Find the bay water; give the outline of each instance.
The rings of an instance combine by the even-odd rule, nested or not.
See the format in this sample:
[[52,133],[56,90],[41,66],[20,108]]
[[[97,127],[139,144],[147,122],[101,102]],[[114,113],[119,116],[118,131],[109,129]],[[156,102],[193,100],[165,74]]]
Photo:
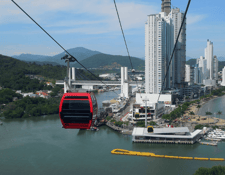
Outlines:
[[[59,175],[72,174],[91,175],[95,174],[102,175],[112,175],[119,174],[123,175],[127,174],[131,175],[142,174],[154,174],[159,175],[163,174],[170,175],[188,175],[193,174],[200,167],[211,167],[215,165],[225,165],[225,162],[202,161],[188,160],[171,159],[147,157],[119,155],[112,155],[111,150],[118,148],[136,151],[151,152],[161,155],[182,156],[216,158],[225,158],[225,142],[221,142],[216,146],[210,146],[197,144],[191,145],[169,144],[154,144],[132,143],[132,137],[123,135],[104,126],[97,132],[82,130],[67,130],[62,128],[58,115],[51,115],[51,116],[23,119],[3,120],[3,125],[0,126],[0,157],[0,173],[10,175],[23,175],[27,174],[38,175]],[[96,95],[100,106],[101,101],[105,100],[109,100],[116,96],[112,91]],[[221,97],[209,102],[208,106],[225,102],[225,98]],[[223,109],[223,105],[215,105],[215,111]],[[199,110],[204,110],[204,106],[203,108]]]

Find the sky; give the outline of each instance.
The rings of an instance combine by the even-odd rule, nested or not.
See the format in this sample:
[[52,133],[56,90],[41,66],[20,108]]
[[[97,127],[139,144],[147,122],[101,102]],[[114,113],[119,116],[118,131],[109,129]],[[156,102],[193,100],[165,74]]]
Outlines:
[[[99,51],[103,53],[117,55],[127,55],[126,49],[117,16],[113,0],[22,0],[14,0],[66,49],[78,47],[84,47],[91,50]],[[11,56],[26,53],[53,56],[64,51],[53,41],[33,22],[10,0],[0,0],[0,54]],[[187,39],[186,55],[193,58],[197,58],[204,55],[204,50],[208,39],[214,43],[214,55],[221,57],[225,57],[225,12],[224,8],[225,4],[225,0],[192,0],[189,9],[187,16],[187,29],[186,33]],[[130,55],[135,57],[144,58],[145,52],[145,42],[144,27],[147,19],[147,15],[159,13],[161,10],[161,0],[116,0],[117,5],[125,35]],[[185,11],[188,0],[171,0],[172,7],[177,7]]]

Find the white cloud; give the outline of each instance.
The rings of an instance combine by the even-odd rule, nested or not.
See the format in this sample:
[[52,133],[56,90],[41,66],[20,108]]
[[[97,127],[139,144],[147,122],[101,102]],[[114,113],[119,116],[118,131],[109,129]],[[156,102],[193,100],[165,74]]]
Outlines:
[[189,15],[188,13],[187,18],[187,24],[190,24],[188,25],[196,23],[204,19],[205,17],[206,19],[206,15],[197,15],[191,14]]
[[[77,32],[90,33],[97,33],[111,31],[116,31],[120,30],[116,12],[115,7],[113,1],[109,0],[90,0],[86,1],[82,0],[47,0],[37,0],[33,1],[27,0],[15,0],[16,4],[17,3],[32,17],[39,22],[42,22],[42,24],[47,24],[43,27],[56,27],[55,31],[56,33],[62,31],[66,31],[72,33]],[[157,7],[148,5],[139,4],[132,2],[125,2],[121,3],[117,2],[117,5],[119,12],[122,24],[124,29],[138,28],[143,27],[148,15],[153,13],[157,13],[158,10],[161,10]],[[4,0],[0,2],[0,9],[1,13],[0,18],[0,23],[32,23],[32,21],[19,9],[9,0]],[[61,13],[67,14],[69,19],[68,20],[62,19],[57,19],[57,14],[59,17]],[[57,27],[70,27],[65,29],[61,30]],[[75,20],[70,20],[72,16]],[[91,26],[91,31],[89,31]]]

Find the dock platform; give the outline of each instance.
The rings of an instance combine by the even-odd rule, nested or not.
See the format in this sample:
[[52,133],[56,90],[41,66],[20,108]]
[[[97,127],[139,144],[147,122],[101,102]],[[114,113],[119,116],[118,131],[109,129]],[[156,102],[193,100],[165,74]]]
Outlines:
[[215,141],[219,141],[217,142],[222,141],[222,139],[218,139],[212,138],[207,137],[207,138],[204,139],[206,140]]
[[116,126],[109,122],[107,122],[106,125],[112,129],[116,131],[117,131],[121,132],[122,130],[122,128]]
[[134,143],[159,143],[174,144],[192,144],[195,142],[191,141],[177,141],[163,140],[133,140]]
[[217,142],[198,142],[203,145],[217,146]]

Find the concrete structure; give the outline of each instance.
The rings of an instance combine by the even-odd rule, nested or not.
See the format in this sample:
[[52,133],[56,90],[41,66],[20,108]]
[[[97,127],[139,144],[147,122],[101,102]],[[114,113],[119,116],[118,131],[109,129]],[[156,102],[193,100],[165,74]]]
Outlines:
[[225,86],[225,66],[222,70],[222,79],[221,86]]
[[161,8],[161,12],[165,12],[167,16],[170,12],[171,10],[171,0],[162,0]]
[[213,62],[213,43],[211,41],[207,40],[207,47],[205,49],[205,59],[207,60],[207,64],[208,74],[207,79],[211,79],[211,81],[214,77],[213,76],[213,67],[214,69]]
[[[162,84],[165,77],[166,72],[166,68],[169,63],[170,56],[172,51],[172,46],[174,45],[173,34],[173,29],[172,20],[171,18],[167,18],[166,22],[165,19],[166,15],[163,11],[159,14],[153,15],[149,15],[148,18],[147,22],[145,25],[145,85],[146,93],[150,93],[157,94],[162,90]],[[170,86],[170,76],[172,72],[172,70],[173,62],[171,66],[170,66],[168,74],[163,89],[171,87]]]
[[132,91],[132,87],[129,86],[128,71],[127,67],[121,67],[121,97],[124,97],[129,98],[130,94],[131,96]]
[[189,85],[193,85],[194,83],[194,71],[195,71],[194,67],[191,66],[186,64],[185,67],[185,82],[189,83],[187,84]]
[[145,67],[146,93],[150,93],[157,94],[163,89],[176,88],[181,88],[184,86],[185,78],[185,73],[186,51],[186,22],[185,22],[180,35],[170,67],[169,67],[165,83],[163,88],[163,82],[166,75],[166,71],[169,64],[170,57],[181,25],[184,14],[180,10],[179,8],[173,9],[170,12],[170,0],[162,0],[162,5],[160,14],[155,14],[149,15],[147,21],[145,25]]
[[[181,32],[180,36],[179,36],[177,45],[175,49],[174,58],[174,70],[173,68],[174,74],[174,80],[173,78],[175,88],[182,88],[184,87],[185,77],[185,72],[186,54],[186,21],[185,19]],[[177,38],[180,27],[181,26],[184,14],[185,13],[181,12],[179,8],[176,8],[171,10],[171,13],[174,27],[174,43],[175,43]]]
[[197,58],[195,69],[195,83],[202,84],[203,84],[206,86],[215,86],[218,79],[218,60],[216,56],[213,56],[213,44],[211,41],[207,40],[207,46],[205,49],[205,59],[202,55],[198,60]]
[[[143,100],[141,99],[144,99],[146,96],[149,100],[147,104],[150,104],[148,105],[152,104],[157,103],[157,102],[159,95],[160,94],[150,94],[140,93],[136,93],[136,103],[139,104],[143,104]],[[172,100],[172,95],[170,94],[161,94],[158,102],[160,104],[164,104],[166,106],[171,106],[172,104],[173,98]]]
[[218,80],[218,61],[217,56],[214,55],[213,64],[213,76],[214,80]]
[[152,133],[147,132],[147,128],[142,128],[136,127],[133,129],[132,136],[132,141],[135,142],[150,142],[155,143],[155,141],[158,141],[158,143],[176,143],[193,144],[197,141],[198,141],[201,136],[201,134],[202,130],[195,130],[192,134],[187,127],[168,128],[154,128]]
[[[131,81],[129,80],[128,71],[127,67],[121,67],[121,81],[102,81],[102,82],[98,80],[76,80],[75,74],[76,70],[75,68],[69,68],[69,73],[68,78],[69,76],[69,81],[68,86],[64,80],[57,80],[56,83],[58,85],[64,85],[64,93],[66,93],[68,89],[75,90],[75,88],[77,85],[82,86],[83,89],[87,90],[91,90],[98,89],[100,85],[101,86],[106,86],[104,85],[111,86],[116,86],[121,85],[121,96],[124,97],[128,98],[129,96],[132,92],[132,86],[140,85],[144,83],[141,81]],[[71,69],[72,71],[72,80],[71,77]]]
[[190,65],[187,65],[186,63],[185,68],[185,82],[191,83],[190,82]]

